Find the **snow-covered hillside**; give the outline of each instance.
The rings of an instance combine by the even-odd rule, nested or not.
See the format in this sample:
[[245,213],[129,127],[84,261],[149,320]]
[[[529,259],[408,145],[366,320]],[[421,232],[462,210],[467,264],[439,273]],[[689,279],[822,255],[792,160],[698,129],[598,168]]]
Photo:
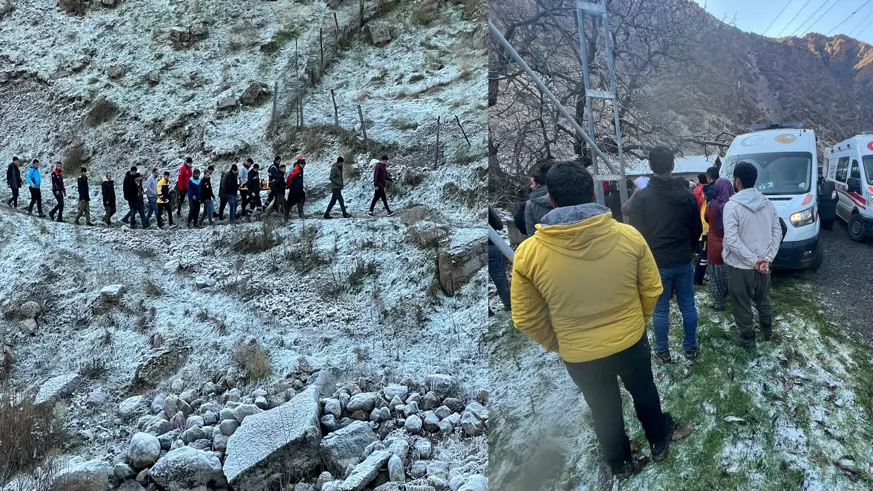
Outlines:
[[[64,445],[51,451],[41,471],[21,474],[2,489],[83,488],[249,490],[269,482],[290,489],[397,489],[404,484],[479,491],[487,486],[488,377],[484,346],[486,272],[480,270],[451,296],[444,294],[437,279],[436,249],[482,243],[487,124],[484,102],[486,74],[481,5],[400,1],[363,2],[365,24],[388,31],[391,41],[373,44],[361,27],[359,2],[238,2],[215,0],[169,3],[160,0],[62,1],[62,6],[87,6],[71,15],[52,2],[15,0],[0,10],[0,160],[39,158],[45,164],[61,160],[67,170],[67,222],[75,205],[74,168],[90,168],[93,222],[102,215],[97,184],[105,171],[119,179],[130,165],[174,171],[184,157],[222,169],[249,156],[265,168],[277,152],[289,160],[299,153],[306,155],[306,219],[171,230],[75,227],[0,209],[0,292],[4,316],[0,338],[8,356],[5,393],[37,393],[36,405],[50,404],[66,435]],[[395,182],[388,192],[395,217],[365,218],[372,194],[372,157],[388,153]],[[353,219],[321,220],[329,198],[328,173],[338,154],[346,156],[344,195]],[[296,127],[294,48],[298,47],[304,127]],[[54,206],[47,179],[43,179],[44,208]],[[335,127],[331,88],[337,101],[340,127]],[[439,158],[435,160],[437,116],[440,120]],[[366,121],[367,143],[359,121],[358,104]],[[326,49],[322,71],[318,32]],[[273,427],[287,428],[278,443]]]

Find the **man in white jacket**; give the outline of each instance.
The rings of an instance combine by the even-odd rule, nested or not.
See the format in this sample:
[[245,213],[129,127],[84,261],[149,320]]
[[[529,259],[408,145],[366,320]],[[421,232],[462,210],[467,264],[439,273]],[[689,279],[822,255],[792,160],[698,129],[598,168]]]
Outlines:
[[761,192],[754,188],[757,177],[757,170],[751,163],[741,162],[734,167],[733,181],[736,192],[724,206],[723,217],[724,229],[723,258],[729,269],[728,287],[735,321],[740,331],[740,345],[751,348],[756,346],[752,307],[753,301],[759,314],[760,327],[765,340],[771,340],[773,335],[772,308],[769,296],[771,264],[777,254],[782,237],[782,231],[775,207]]

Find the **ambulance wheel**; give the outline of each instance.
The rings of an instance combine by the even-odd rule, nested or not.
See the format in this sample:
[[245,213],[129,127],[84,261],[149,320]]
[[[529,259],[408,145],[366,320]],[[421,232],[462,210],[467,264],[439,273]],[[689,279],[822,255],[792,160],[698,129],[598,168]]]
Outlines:
[[864,240],[864,233],[862,220],[860,214],[856,213],[850,219],[848,223],[847,230],[850,239],[859,242]]

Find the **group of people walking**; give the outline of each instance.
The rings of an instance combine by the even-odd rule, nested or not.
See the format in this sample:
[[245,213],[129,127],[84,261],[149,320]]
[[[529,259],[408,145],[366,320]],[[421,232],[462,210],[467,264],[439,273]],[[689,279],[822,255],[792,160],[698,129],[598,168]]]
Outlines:
[[[261,179],[260,168],[250,157],[241,164],[233,164],[219,176],[217,193],[218,205],[216,211],[216,194],[212,180],[216,168],[210,164],[203,172],[193,166],[193,159],[188,156],[178,169],[175,185],[171,184],[171,173],[154,168],[145,176],[133,165],[125,174],[122,185],[122,196],[128,207],[128,211],[121,221],[135,230],[138,218],[142,228],[148,228],[154,216],[160,229],[165,227],[164,214],[169,227],[174,227],[173,208],[178,220],[181,216],[183,204],[187,199],[188,207],[186,221],[188,228],[202,227],[205,222],[212,225],[214,219],[224,220],[226,209],[230,225],[240,218],[260,218],[264,209],[266,218],[280,212],[287,221],[295,205],[299,217],[303,219],[306,194],[304,186],[304,170],[307,164],[303,155],[298,155],[289,171],[278,155],[267,170],[266,179]],[[42,206],[40,161],[33,159],[22,180],[21,161],[14,156],[7,169],[7,182],[12,194],[6,204],[13,209],[19,207],[19,190],[26,184],[31,195],[27,211],[31,216],[35,206],[39,217],[45,217]],[[393,180],[387,169],[388,157],[384,156],[373,168],[374,195],[367,215],[374,216],[376,203],[381,200],[389,217],[394,213],[388,205],[386,189]],[[339,156],[330,171],[331,199],[323,217],[330,220],[333,207],[338,203],[344,219],[351,217],[346,208],[342,192],[345,186],[343,175],[344,158]],[[58,161],[50,173],[52,194],[56,203],[48,215],[51,220],[62,222],[67,191],[64,183],[63,165]],[[90,187],[87,167],[82,167],[77,178],[78,205],[74,223],[81,224],[80,219],[84,216],[87,225],[92,225],[90,205]],[[112,218],[118,209],[112,173],[106,173],[100,187],[104,214],[101,220],[108,226],[112,226]],[[260,193],[267,190],[267,201],[262,202]]]
[[[737,342],[749,348],[756,346],[752,307],[758,310],[761,334],[766,341],[773,338],[772,308],[769,299],[770,271],[784,233],[774,205],[755,188],[757,168],[744,161],[734,166],[731,180],[718,177],[717,169],[710,169],[696,197],[685,180],[673,177],[674,153],[663,145],[650,150],[649,162],[653,175],[645,186],[637,188],[623,213],[629,215],[629,225],[614,219],[612,209],[594,202],[594,177],[583,167],[568,163],[555,164],[532,179],[531,199],[525,204],[524,223],[528,237],[516,249],[507,308],[511,306],[514,325],[547,350],[559,353],[573,381],[582,392],[592,412],[595,433],[613,473],[623,478],[637,471],[624,425],[618,377],[631,396],[655,461],[666,458],[674,425],[671,414],[663,412],[651,365],[651,349],[645,329],[651,318],[653,324],[654,354],[663,363],[673,362],[668,343],[670,303],[675,294],[683,320],[683,348],[686,360],[695,361],[700,357],[697,335],[698,315],[694,297],[695,267],[693,260],[707,224],[709,276],[716,309],[724,309],[727,293],[740,334]],[[503,286],[495,279],[499,292]]]

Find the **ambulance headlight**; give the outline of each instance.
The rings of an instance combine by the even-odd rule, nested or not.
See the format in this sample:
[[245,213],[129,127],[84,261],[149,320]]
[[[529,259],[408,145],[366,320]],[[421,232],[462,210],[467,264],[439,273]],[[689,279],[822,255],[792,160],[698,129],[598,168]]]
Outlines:
[[796,227],[799,227],[811,224],[815,222],[815,217],[814,206],[806,209],[799,212],[792,214],[789,218],[790,222]]

